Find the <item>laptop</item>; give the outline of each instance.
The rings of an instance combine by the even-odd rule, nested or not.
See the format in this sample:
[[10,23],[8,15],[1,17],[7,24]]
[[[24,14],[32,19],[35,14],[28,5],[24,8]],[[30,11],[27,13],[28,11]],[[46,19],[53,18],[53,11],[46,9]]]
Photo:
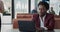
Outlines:
[[35,31],[35,22],[33,21],[24,21],[18,20],[19,30],[22,31]]

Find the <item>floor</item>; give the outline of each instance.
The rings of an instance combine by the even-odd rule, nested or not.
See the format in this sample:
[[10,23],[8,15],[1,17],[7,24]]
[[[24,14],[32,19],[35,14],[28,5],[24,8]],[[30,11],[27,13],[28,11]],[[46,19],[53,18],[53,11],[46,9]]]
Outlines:
[[[13,29],[13,25],[11,24],[8,25],[4,24],[6,25],[1,25],[2,27],[1,28],[1,32],[19,32],[19,29]],[[55,32],[60,32],[60,29],[55,29]]]
[[19,30],[17,29],[13,29],[13,26],[11,25],[2,25],[1,30],[1,32],[19,32]]

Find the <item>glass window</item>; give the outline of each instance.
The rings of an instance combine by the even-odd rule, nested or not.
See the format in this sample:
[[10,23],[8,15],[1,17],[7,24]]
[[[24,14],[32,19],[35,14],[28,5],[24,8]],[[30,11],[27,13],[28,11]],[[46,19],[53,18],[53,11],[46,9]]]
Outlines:
[[31,0],[31,12],[35,7],[35,0]]
[[29,10],[28,5],[28,0],[14,0],[14,5],[15,15],[15,17],[17,13],[28,13],[28,8]]
[[[52,9],[53,8],[53,11],[55,12],[55,15],[59,15],[59,12],[60,12],[60,7],[59,6],[60,6],[60,1],[59,0],[50,0],[50,9]],[[51,7],[52,7],[52,8]]]

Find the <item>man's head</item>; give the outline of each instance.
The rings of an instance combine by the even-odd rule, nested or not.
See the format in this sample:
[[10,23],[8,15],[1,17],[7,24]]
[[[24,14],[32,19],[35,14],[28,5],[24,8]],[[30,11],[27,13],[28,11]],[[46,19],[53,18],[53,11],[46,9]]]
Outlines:
[[46,2],[39,2],[38,7],[39,11],[38,9],[38,13],[41,15],[39,16],[42,16],[46,14],[48,9],[49,9],[49,4]]

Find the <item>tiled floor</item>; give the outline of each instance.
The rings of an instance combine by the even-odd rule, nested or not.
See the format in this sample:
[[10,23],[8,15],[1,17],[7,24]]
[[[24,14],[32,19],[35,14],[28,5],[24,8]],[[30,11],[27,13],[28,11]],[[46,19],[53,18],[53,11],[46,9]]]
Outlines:
[[13,29],[12,25],[2,25],[1,28],[1,32],[12,32],[12,27]]
[[55,32],[60,32],[60,29],[55,29],[54,28]]
[[[1,30],[1,32],[19,32],[19,30],[17,29],[13,29],[12,23],[11,25],[2,25]],[[60,29],[55,29],[55,32],[60,32]]]

